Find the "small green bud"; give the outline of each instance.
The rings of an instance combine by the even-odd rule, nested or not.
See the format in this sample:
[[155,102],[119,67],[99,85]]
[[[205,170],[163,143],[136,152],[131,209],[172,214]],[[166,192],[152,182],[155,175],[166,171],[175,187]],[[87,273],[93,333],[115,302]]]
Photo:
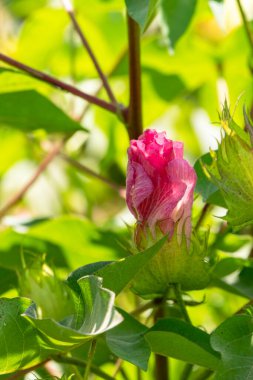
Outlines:
[[[223,118],[221,121],[226,134],[222,139],[218,149],[212,157],[214,162],[209,166],[205,166],[205,172],[210,179],[220,190],[223,196],[228,209],[228,212],[225,218],[232,227],[236,230],[253,223],[253,149],[251,145],[251,134],[247,133],[234,122],[228,114],[227,119]],[[252,130],[252,128],[247,117],[247,131]]]
[[[162,248],[138,274],[133,283],[131,289],[140,296],[146,299],[164,296],[168,290],[171,284],[180,284],[181,288],[183,291],[204,289],[207,286],[210,280],[210,266],[206,259],[207,243],[207,235],[202,243],[198,238],[193,235],[189,247],[189,241],[187,242],[186,238],[179,239],[179,237],[175,232],[171,239],[166,242]],[[151,243],[149,238],[149,244]]]

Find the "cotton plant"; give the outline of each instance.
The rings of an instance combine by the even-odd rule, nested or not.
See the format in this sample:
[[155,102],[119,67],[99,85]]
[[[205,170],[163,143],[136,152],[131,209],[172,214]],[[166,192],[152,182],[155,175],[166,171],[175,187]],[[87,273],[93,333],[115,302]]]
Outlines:
[[[250,18],[240,0],[236,0],[242,21],[242,26],[225,36],[210,12],[223,11],[224,2],[184,1],[178,0],[126,1],[121,3],[117,0],[87,2],[66,0],[50,2],[5,1],[0,6],[0,15],[8,24],[0,23],[0,155],[1,194],[0,209],[0,380],[24,379],[33,376],[39,379],[172,380],[248,380],[253,378],[253,322],[252,311],[253,289],[252,233],[253,219],[253,156],[252,89],[247,88],[252,81],[251,49],[253,45]],[[195,132],[191,126],[196,113],[205,135],[204,115],[209,114],[212,121],[218,110],[222,80],[226,79],[231,105],[226,101],[220,113],[220,137],[217,148],[202,155]],[[53,187],[59,203],[58,215],[52,208],[52,215],[38,215],[34,203],[48,204],[47,194],[43,193],[31,202],[29,190],[42,176],[49,188]],[[13,195],[5,191],[5,180],[11,181],[21,162],[39,162],[33,175],[22,183]],[[238,101],[235,114],[229,109],[247,87],[245,107]]]

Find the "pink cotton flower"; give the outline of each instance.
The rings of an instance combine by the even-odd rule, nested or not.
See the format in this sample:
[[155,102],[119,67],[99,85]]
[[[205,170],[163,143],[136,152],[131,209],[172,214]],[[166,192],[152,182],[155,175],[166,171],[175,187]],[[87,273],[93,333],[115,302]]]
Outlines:
[[159,228],[163,234],[169,234],[169,239],[173,235],[176,224],[177,228],[178,241],[180,242],[184,233],[188,242],[191,235],[191,214],[194,188],[196,183],[196,175],[194,170],[187,161],[183,159],[183,143],[167,139],[165,132],[158,133],[156,130],[147,130],[136,140],[132,140],[128,152],[129,159],[127,173],[126,194],[128,207],[137,220],[136,235],[136,242],[139,243],[143,232],[146,235],[149,229],[154,239],[158,228]]

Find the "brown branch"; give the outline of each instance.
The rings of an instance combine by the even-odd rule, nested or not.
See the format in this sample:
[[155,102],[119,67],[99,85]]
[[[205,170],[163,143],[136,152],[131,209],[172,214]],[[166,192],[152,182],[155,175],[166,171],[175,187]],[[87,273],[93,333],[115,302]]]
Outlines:
[[129,76],[130,96],[128,114],[127,116],[128,120],[128,127],[129,135],[131,139],[137,139],[141,134],[143,129],[142,120],[142,105],[141,82],[141,74],[140,51],[140,29],[138,24],[128,15],[128,30],[129,52]]
[[96,178],[112,188],[112,189],[117,191],[122,198],[125,198],[124,191],[125,193],[125,189],[119,185],[113,182],[107,178],[97,173],[90,169],[86,166],[77,161],[65,154],[61,153],[60,157],[64,159],[67,162],[78,170],[82,172],[95,178]]
[[70,0],[62,0],[63,5],[71,20],[75,29],[79,36],[81,40],[83,45],[87,51],[99,75],[102,81],[108,95],[110,99],[113,104],[117,105],[117,102],[112,91],[107,79],[102,70],[92,49],[87,40],[83,31],[82,31],[80,26],[77,20],[71,3]]
[[32,176],[18,192],[12,197],[7,202],[0,210],[0,219],[14,206],[22,199],[28,190],[29,190],[39,177],[45,170],[52,161],[59,153],[62,147],[64,142],[62,141],[55,144],[40,164],[35,172]]
[[7,56],[1,53],[0,54],[0,61],[4,62],[9,65],[27,73],[30,76],[37,79],[47,83],[52,86],[68,92],[89,102],[102,108],[110,112],[117,114],[118,108],[113,104],[107,102],[94,96],[88,94],[71,85],[61,81],[40,71],[30,67]]
[[[128,50],[126,46],[121,52],[118,57],[114,64],[110,70],[107,75],[107,77],[109,77],[115,72],[126,55]],[[80,122],[84,117],[86,113],[90,108],[91,104],[89,103],[87,103],[83,109],[83,110],[77,120]],[[101,84],[98,88],[94,94],[94,96],[98,96],[103,87],[103,84]],[[126,109],[122,106],[121,108],[119,105],[119,110],[121,109],[123,116]],[[126,122],[126,120],[123,121]]]
[[[157,354],[155,354],[155,376],[154,376],[156,380],[170,380],[169,367],[169,360],[167,357]],[[156,323],[159,319],[164,318],[165,314],[165,299],[167,298],[163,297],[165,298],[160,298],[156,300],[157,302],[157,308],[154,315],[154,322]]]
[[7,378],[7,380],[14,380],[18,379],[23,376],[41,367],[45,364],[49,362],[52,359],[47,359],[42,362],[27,369],[19,371]]

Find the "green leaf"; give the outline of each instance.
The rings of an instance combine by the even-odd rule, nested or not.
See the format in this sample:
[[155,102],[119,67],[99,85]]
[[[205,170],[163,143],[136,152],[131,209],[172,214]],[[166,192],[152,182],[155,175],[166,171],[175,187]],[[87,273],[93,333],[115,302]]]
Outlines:
[[34,90],[28,90],[26,91],[22,91],[7,93],[0,93],[0,123],[1,125],[13,127],[21,130],[27,132],[39,129],[43,129],[50,133],[61,132],[73,132],[82,129],[82,127],[68,116],[59,108],[53,104],[50,100]]
[[149,344],[152,351],[164,356],[169,356],[190,363],[206,367],[212,369],[216,369],[219,364],[219,356],[212,348],[210,344],[210,336],[205,332],[197,328],[178,319],[171,318],[169,319],[164,319],[157,322],[145,335],[145,337]]
[[197,4],[197,0],[162,0],[161,6],[163,18],[166,26],[166,32],[169,42],[170,49],[174,49],[176,43],[179,39],[185,32],[189,25],[195,10]]
[[23,263],[23,259],[25,259],[26,264],[29,265],[33,262],[35,258],[42,257],[47,251],[46,260],[48,261],[56,266],[63,267],[67,267],[66,261],[60,248],[52,243],[40,240],[26,235],[22,233],[18,233],[14,231],[10,228],[0,232],[0,267],[17,271],[21,268]]
[[[81,344],[114,327],[122,321],[122,316],[114,309],[114,293],[109,290],[102,287],[102,279],[94,276],[87,276],[79,279],[78,283],[80,288],[80,294],[72,293],[74,304],[73,314],[67,315],[61,320],[55,320],[54,317],[43,316],[43,304],[38,309],[34,303],[27,309],[23,315],[28,321],[42,333],[45,340],[51,347],[62,350],[69,349]],[[58,300],[59,304],[62,301]]]
[[66,315],[72,315],[75,309],[74,304],[74,300],[70,288],[63,282],[59,280],[49,266],[47,266],[42,258],[36,258],[32,264],[28,266],[25,261],[18,272],[19,278],[19,287],[21,295],[33,300],[36,305],[38,310],[40,310],[40,315],[44,318],[49,317],[55,320],[60,320],[64,319]]
[[1,84],[0,89],[0,93],[5,93],[22,91],[27,90],[38,90],[43,88],[48,89],[48,85],[43,82],[36,79],[28,75],[16,70],[10,69],[4,67],[0,67],[0,78]]
[[17,277],[16,273],[12,270],[0,267],[0,294],[1,294],[9,290],[17,287]]
[[103,283],[105,287],[112,290],[116,295],[120,293],[127,285],[129,285],[134,278],[137,274],[148,261],[157,254],[164,244],[167,239],[167,236],[165,236],[150,248],[143,252],[133,255],[121,260],[108,265],[101,269],[96,272],[96,275],[103,278]]
[[215,204],[221,206],[226,206],[220,191],[219,191],[217,186],[212,182],[210,180],[205,173],[203,169],[203,164],[205,165],[209,165],[212,163],[212,159],[210,153],[206,153],[197,160],[194,166],[197,176],[197,183],[195,188],[195,192],[200,194],[202,197],[204,202]]
[[148,362],[151,351],[147,343],[144,338],[144,335],[147,330],[147,327],[143,325],[130,315],[122,310],[119,311],[125,319],[122,323],[106,333],[106,341],[108,346],[113,353],[124,360],[128,361],[144,370],[147,370]]
[[31,301],[25,298],[12,298],[14,299],[0,298],[0,339],[1,343],[0,348],[0,374],[4,374],[27,368],[43,360],[42,356],[42,352],[36,332],[36,330],[20,315],[31,305]]
[[126,5],[127,7],[128,13],[139,25],[142,31],[144,31],[152,19],[155,13],[158,4],[158,0],[125,0]]
[[228,257],[230,258],[225,258],[219,261],[216,265],[213,271],[214,271],[214,274],[219,277],[224,277],[236,271],[237,270],[242,269],[242,268],[246,263],[246,261],[244,259],[240,258]]
[[186,87],[184,83],[180,77],[176,75],[161,72],[150,67],[143,67],[143,74],[147,74],[149,77],[152,85],[154,89],[161,99],[165,100],[166,102],[171,101],[176,98],[186,93]]
[[211,344],[213,348],[221,354],[221,361],[216,373],[215,380],[231,380],[235,379],[246,380],[252,378],[253,370],[253,347],[252,343],[253,333],[253,320],[252,316],[246,315],[238,315],[230,318],[223,322],[211,335]]
[[[19,37],[17,41],[17,48],[15,54],[16,59],[22,62],[26,62],[33,67],[39,69],[48,71],[49,70],[54,74],[52,67],[52,61],[54,61],[58,50],[63,44],[63,42],[66,37],[66,29],[69,22],[68,16],[63,8],[49,7],[42,7],[29,15],[25,20],[20,31]],[[64,67],[65,63],[63,59],[57,64]],[[63,70],[60,66],[59,70]]]
[[[226,280],[226,278],[219,278],[214,271],[212,281],[210,285],[215,286],[231,293],[234,294],[251,299],[253,298],[253,282],[252,284],[253,268],[248,265],[252,265],[252,262],[248,260],[244,260],[244,265],[242,265],[242,260],[239,264],[241,265],[238,269],[242,269],[235,279],[231,282]],[[225,270],[225,267],[220,270]],[[228,271],[231,268],[227,268]]]
[[64,215],[41,223],[29,229],[27,233],[27,237],[32,237],[55,245],[62,249],[67,261],[72,269],[76,268],[79,266],[97,261],[112,260],[125,256],[125,251],[118,242],[119,236],[122,232],[122,229],[116,232],[99,228],[89,221],[81,217]]
[[71,273],[68,277],[66,281],[70,288],[77,292],[80,292],[80,288],[78,284],[78,280],[83,277],[88,275],[92,275],[93,274],[104,267],[105,266],[113,262],[111,261],[101,261],[89,264],[88,264],[77,269]]
[[5,4],[10,10],[11,11],[17,15],[17,16],[22,17],[29,15],[29,13],[34,11],[39,8],[45,6],[47,2],[47,0],[36,0],[36,2],[33,0],[5,0]]
[[222,251],[231,253],[235,252],[241,248],[245,245],[250,243],[250,241],[251,241],[249,236],[232,234],[233,233],[225,233],[227,234],[222,234],[218,235],[213,245],[212,244],[212,248],[222,250]]

